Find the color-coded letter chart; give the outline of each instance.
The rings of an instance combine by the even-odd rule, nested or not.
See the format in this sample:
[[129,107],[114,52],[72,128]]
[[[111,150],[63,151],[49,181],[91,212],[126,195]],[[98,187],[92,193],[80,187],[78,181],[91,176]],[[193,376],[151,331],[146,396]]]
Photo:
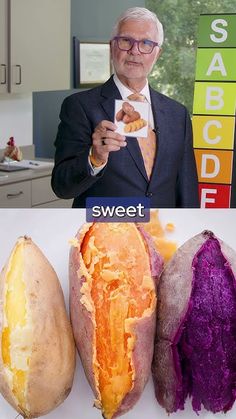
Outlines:
[[236,14],[223,14],[211,15],[200,15],[196,69],[193,110],[193,128],[194,148],[198,174],[200,199],[202,208],[223,208],[236,207],[236,178],[235,127],[236,91]]

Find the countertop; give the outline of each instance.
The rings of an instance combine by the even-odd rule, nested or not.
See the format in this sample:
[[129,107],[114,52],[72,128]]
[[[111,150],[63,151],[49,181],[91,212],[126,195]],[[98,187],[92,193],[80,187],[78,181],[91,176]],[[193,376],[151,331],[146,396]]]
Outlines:
[[[28,169],[12,172],[8,172],[0,171],[0,186],[30,180],[42,177],[50,176],[52,171],[53,165],[53,164],[52,160],[43,160],[48,162],[51,165],[47,167],[38,168],[34,169]],[[42,160],[44,159],[39,159]]]

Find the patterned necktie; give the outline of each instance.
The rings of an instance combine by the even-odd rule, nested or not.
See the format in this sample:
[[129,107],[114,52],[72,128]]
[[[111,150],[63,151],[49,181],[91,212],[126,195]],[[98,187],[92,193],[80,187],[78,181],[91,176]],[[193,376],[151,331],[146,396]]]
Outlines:
[[[148,179],[150,179],[153,167],[156,150],[156,136],[154,132],[149,125],[148,130],[148,137],[146,138],[137,138],[142,155]],[[127,99],[135,101],[140,101],[145,102],[146,100],[145,96],[141,94],[137,93],[133,93],[127,97]]]

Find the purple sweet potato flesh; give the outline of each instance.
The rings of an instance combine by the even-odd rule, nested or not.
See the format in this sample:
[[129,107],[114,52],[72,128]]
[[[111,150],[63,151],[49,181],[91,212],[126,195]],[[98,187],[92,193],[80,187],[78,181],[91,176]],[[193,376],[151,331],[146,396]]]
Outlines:
[[206,240],[194,256],[192,265],[193,269],[192,290],[187,312],[173,342],[172,351],[176,374],[178,378],[178,387],[176,393],[174,410],[183,409],[185,400],[189,395],[192,399],[192,406],[196,412],[201,411],[201,404],[208,410],[214,412],[227,411],[233,406],[236,395],[236,299],[235,278],[230,266],[222,252],[219,241],[213,236]]

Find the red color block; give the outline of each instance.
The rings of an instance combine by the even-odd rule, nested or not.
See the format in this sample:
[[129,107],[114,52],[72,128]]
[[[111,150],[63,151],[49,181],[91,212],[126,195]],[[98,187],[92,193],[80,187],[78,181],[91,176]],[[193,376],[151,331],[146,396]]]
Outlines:
[[232,185],[210,184],[199,183],[199,195],[201,204],[201,208],[230,208],[231,186]]

